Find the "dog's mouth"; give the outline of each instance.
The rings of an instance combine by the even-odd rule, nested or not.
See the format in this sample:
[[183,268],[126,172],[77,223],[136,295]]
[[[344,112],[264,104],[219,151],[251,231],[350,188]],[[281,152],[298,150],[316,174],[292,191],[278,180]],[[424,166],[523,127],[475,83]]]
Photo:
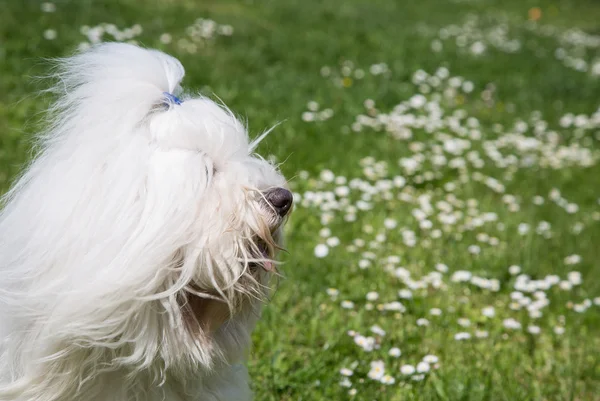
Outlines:
[[[271,230],[267,240],[258,235],[248,242],[244,258],[247,269],[247,274],[243,274],[238,283],[242,293],[263,299],[265,287],[263,285],[267,277],[272,273],[277,274],[276,251],[280,249],[278,240],[279,236],[279,224]],[[185,296],[182,300],[182,305],[187,322],[194,333],[199,333],[198,328],[211,333],[231,317],[232,307],[226,300],[221,298],[222,294],[212,291],[205,291],[197,284],[191,284]],[[233,302],[234,307],[240,307],[239,300],[243,298],[239,298]]]
[[273,260],[273,253],[270,246],[262,239],[258,238],[253,242],[254,244],[253,248],[250,253],[252,260],[248,265],[251,272],[254,273],[261,269],[267,272],[273,272],[277,269]]

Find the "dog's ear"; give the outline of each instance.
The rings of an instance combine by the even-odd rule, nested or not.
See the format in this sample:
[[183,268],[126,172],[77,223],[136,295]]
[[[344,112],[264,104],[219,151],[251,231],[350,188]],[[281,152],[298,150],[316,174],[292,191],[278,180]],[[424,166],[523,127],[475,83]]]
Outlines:
[[[205,156],[199,153],[182,150],[165,150],[158,148],[149,154],[146,179],[143,186],[139,190],[139,198],[136,207],[139,214],[139,226],[130,235],[128,243],[124,245],[122,252],[131,254],[128,259],[131,267],[122,266],[127,269],[139,270],[128,274],[136,276],[131,284],[145,290],[137,296],[151,296],[156,293],[164,280],[164,275],[174,275],[179,266],[173,264],[177,259],[176,253],[187,245],[196,234],[199,215],[200,202],[212,178],[212,164]],[[140,282],[146,285],[140,287]]]
[[[32,324],[19,340],[26,350],[25,359],[32,362],[23,379],[8,388],[0,388],[0,399],[15,399],[14,394],[21,394],[23,399],[47,399],[40,394],[58,394],[55,399],[68,399],[64,394],[74,394],[79,383],[72,378],[100,374],[102,369],[110,370],[124,365],[140,368],[150,366],[159,354],[166,365],[177,363],[178,354],[164,349],[187,351],[185,347],[167,343],[175,340],[164,337],[165,330],[177,330],[178,323],[157,312],[160,302],[168,302],[166,294],[162,299],[146,300],[165,290],[165,280],[172,280],[174,252],[187,244],[197,218],[198,205],[207,184],[206,167],[198,153],[155,150],[142,162],[147,166],[145,179],[133,183],[127,173],[117,174],[128,164],[109,164],[93,182],[100,196],[89,199],[88,207],[96,213],[82,213],[75,207],[72,213],[73,219],[79,219],[84,231],[70,230],[61,234],[68,240],[53,242],[53,260],[39,259],[40,272],[46,276],[33,289],[29,299],[18,300],[44,305],[44,309],[37,311],[24,303],[21,314],[30,314]],[[221,320],[222,313],[210,305],[205,306],[207,313]],[[53,181],[59,188],[76,193],[68,184]],[[199,352],[196,360],[209,361],[208,355]],[[124,192],[127,183],[131,185],[130,192]],[[11,398],[3,398],[10,390]]]

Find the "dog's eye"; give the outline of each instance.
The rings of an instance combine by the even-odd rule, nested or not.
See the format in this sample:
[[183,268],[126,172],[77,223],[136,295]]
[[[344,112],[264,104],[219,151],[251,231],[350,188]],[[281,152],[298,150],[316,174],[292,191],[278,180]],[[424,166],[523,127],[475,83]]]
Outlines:
[[[215,166],[213,164],[212,169],[212,176],[214,176],[217,172],[217,170]],[[207,166],[205,168],[206,174],[208,177],[209,173],[209,166]]]

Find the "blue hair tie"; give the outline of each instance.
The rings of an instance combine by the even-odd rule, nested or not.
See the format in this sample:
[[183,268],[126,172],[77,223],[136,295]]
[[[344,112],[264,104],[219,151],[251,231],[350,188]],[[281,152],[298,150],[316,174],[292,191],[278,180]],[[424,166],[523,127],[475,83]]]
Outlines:
[[[174,104],[181,105],[182,103],[182,102],[179,98],[172,94],[167,92],[163,92],[163,93],[168,101],[168,103],[172,103]],[[167,103],[166,101],[165,103]]]

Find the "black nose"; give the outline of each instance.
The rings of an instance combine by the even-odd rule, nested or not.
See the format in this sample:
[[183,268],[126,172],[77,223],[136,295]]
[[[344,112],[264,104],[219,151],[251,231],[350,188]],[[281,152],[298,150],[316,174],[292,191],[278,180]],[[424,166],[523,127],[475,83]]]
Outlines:
[[289,211],[292,205],[293,201],[293,196],[291,192],[283,188],[276,188],[268,191],[265,195],[266,199],[275,210],[281,217],[285,216]]

